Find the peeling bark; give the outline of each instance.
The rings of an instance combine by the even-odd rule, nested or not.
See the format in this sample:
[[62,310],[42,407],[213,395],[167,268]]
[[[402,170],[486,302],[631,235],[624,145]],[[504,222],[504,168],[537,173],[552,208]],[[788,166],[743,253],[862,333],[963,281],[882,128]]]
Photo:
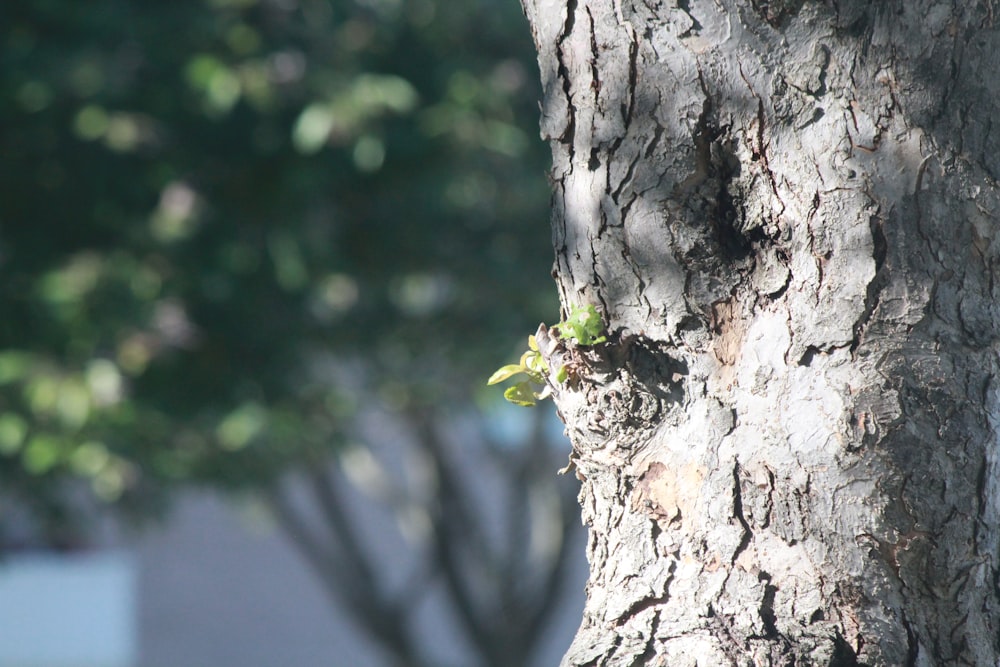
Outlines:
[[1000,498],[996,455],[1000,413],[996,376],[999,315],[994,277],[1000,250],[1000,129],[1000,40],[992,2],[812,0],[522,0],[537,44],[543,89],[541,131],[552,147],[554,274],[564,306],[594,303],[609,324],[609,341],[586,353],[578,380],[557,388],[554,398],[572,439],[584,521],[590,526],[588,603],[564,665],[996,665],[1000,660]]

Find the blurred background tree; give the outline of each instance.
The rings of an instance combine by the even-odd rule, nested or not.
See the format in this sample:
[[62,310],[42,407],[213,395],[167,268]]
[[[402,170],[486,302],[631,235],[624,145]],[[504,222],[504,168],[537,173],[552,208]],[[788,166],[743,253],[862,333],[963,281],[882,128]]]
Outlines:
[[[174,490],[194,484],[261,494],[327,586],[398,664],[433,664],[409,617],[428,587],[440,584],[461,621],[457,625],[483,665],[524,665],[565,584],[566,539],[577,521],[568,490],[553,477],[559,455],[543,413],[517,437],[484,381],[542,320],[557,319],[547,227],[546,150],[536,136],[538,93],[528,30],[514,0],[180,0],[172,2],[30,0],[0,5],[0,497],[0,548],[79,546],[107,506],[136,521],[162,512]],[[388,583],[342,495],[352,481],[397,516],[402,542],[415,553],[413,575]]]

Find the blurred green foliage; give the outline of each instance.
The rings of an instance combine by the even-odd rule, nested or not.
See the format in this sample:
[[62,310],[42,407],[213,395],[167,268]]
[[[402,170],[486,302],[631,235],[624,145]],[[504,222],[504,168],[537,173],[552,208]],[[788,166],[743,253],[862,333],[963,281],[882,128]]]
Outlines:
[[375,399],[398,407],[420,401],[461,404],[473,398],[489,368],[533,325],[556,311],[548,279],[546,151],[535,137],[538,93],[528,30],[515,0],[177,0],[170,2],[27,0],[0,4],[0,537],[12,507],[27,508],[51,542],[72,541],[83,517],[81,492],[141,514],[154,510],[171,486],[192,482],[234,487],[269,483],[288,464],[319,461],[344,440],[360,405]]

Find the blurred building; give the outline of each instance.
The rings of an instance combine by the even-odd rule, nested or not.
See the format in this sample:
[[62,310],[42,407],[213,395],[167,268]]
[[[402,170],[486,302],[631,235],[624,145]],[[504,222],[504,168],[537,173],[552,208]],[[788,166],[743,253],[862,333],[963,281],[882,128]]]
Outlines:
[[[388,663],[382,652],[352,623],[350,616],[332,601],[282,532],[262,513],[207,492],[193,492],[181,497],[166,523],[132,538],[118,539],[118,547],[65,554],[30,553],[9,558],[0,568],[0,667],[382,667]],[[579,623],[586,570],[581,543],[574,573],[581,584],[552,628],[536,665],[556,665]],[[452,617],[431,599],[422,620],[429,633],[439,634],[442,644],[453,643]],[[465,667],[459,646],[446,664]]]

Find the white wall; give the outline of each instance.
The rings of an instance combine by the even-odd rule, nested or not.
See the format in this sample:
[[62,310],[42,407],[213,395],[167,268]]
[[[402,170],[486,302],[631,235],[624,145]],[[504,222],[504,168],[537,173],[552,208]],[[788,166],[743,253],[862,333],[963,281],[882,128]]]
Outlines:
[[135,563],[130,554],[119,551],[102,551],[64,554],[30,553],[6,557],[0,564],[0,667],[131,667],[136,661],[136,637]]

